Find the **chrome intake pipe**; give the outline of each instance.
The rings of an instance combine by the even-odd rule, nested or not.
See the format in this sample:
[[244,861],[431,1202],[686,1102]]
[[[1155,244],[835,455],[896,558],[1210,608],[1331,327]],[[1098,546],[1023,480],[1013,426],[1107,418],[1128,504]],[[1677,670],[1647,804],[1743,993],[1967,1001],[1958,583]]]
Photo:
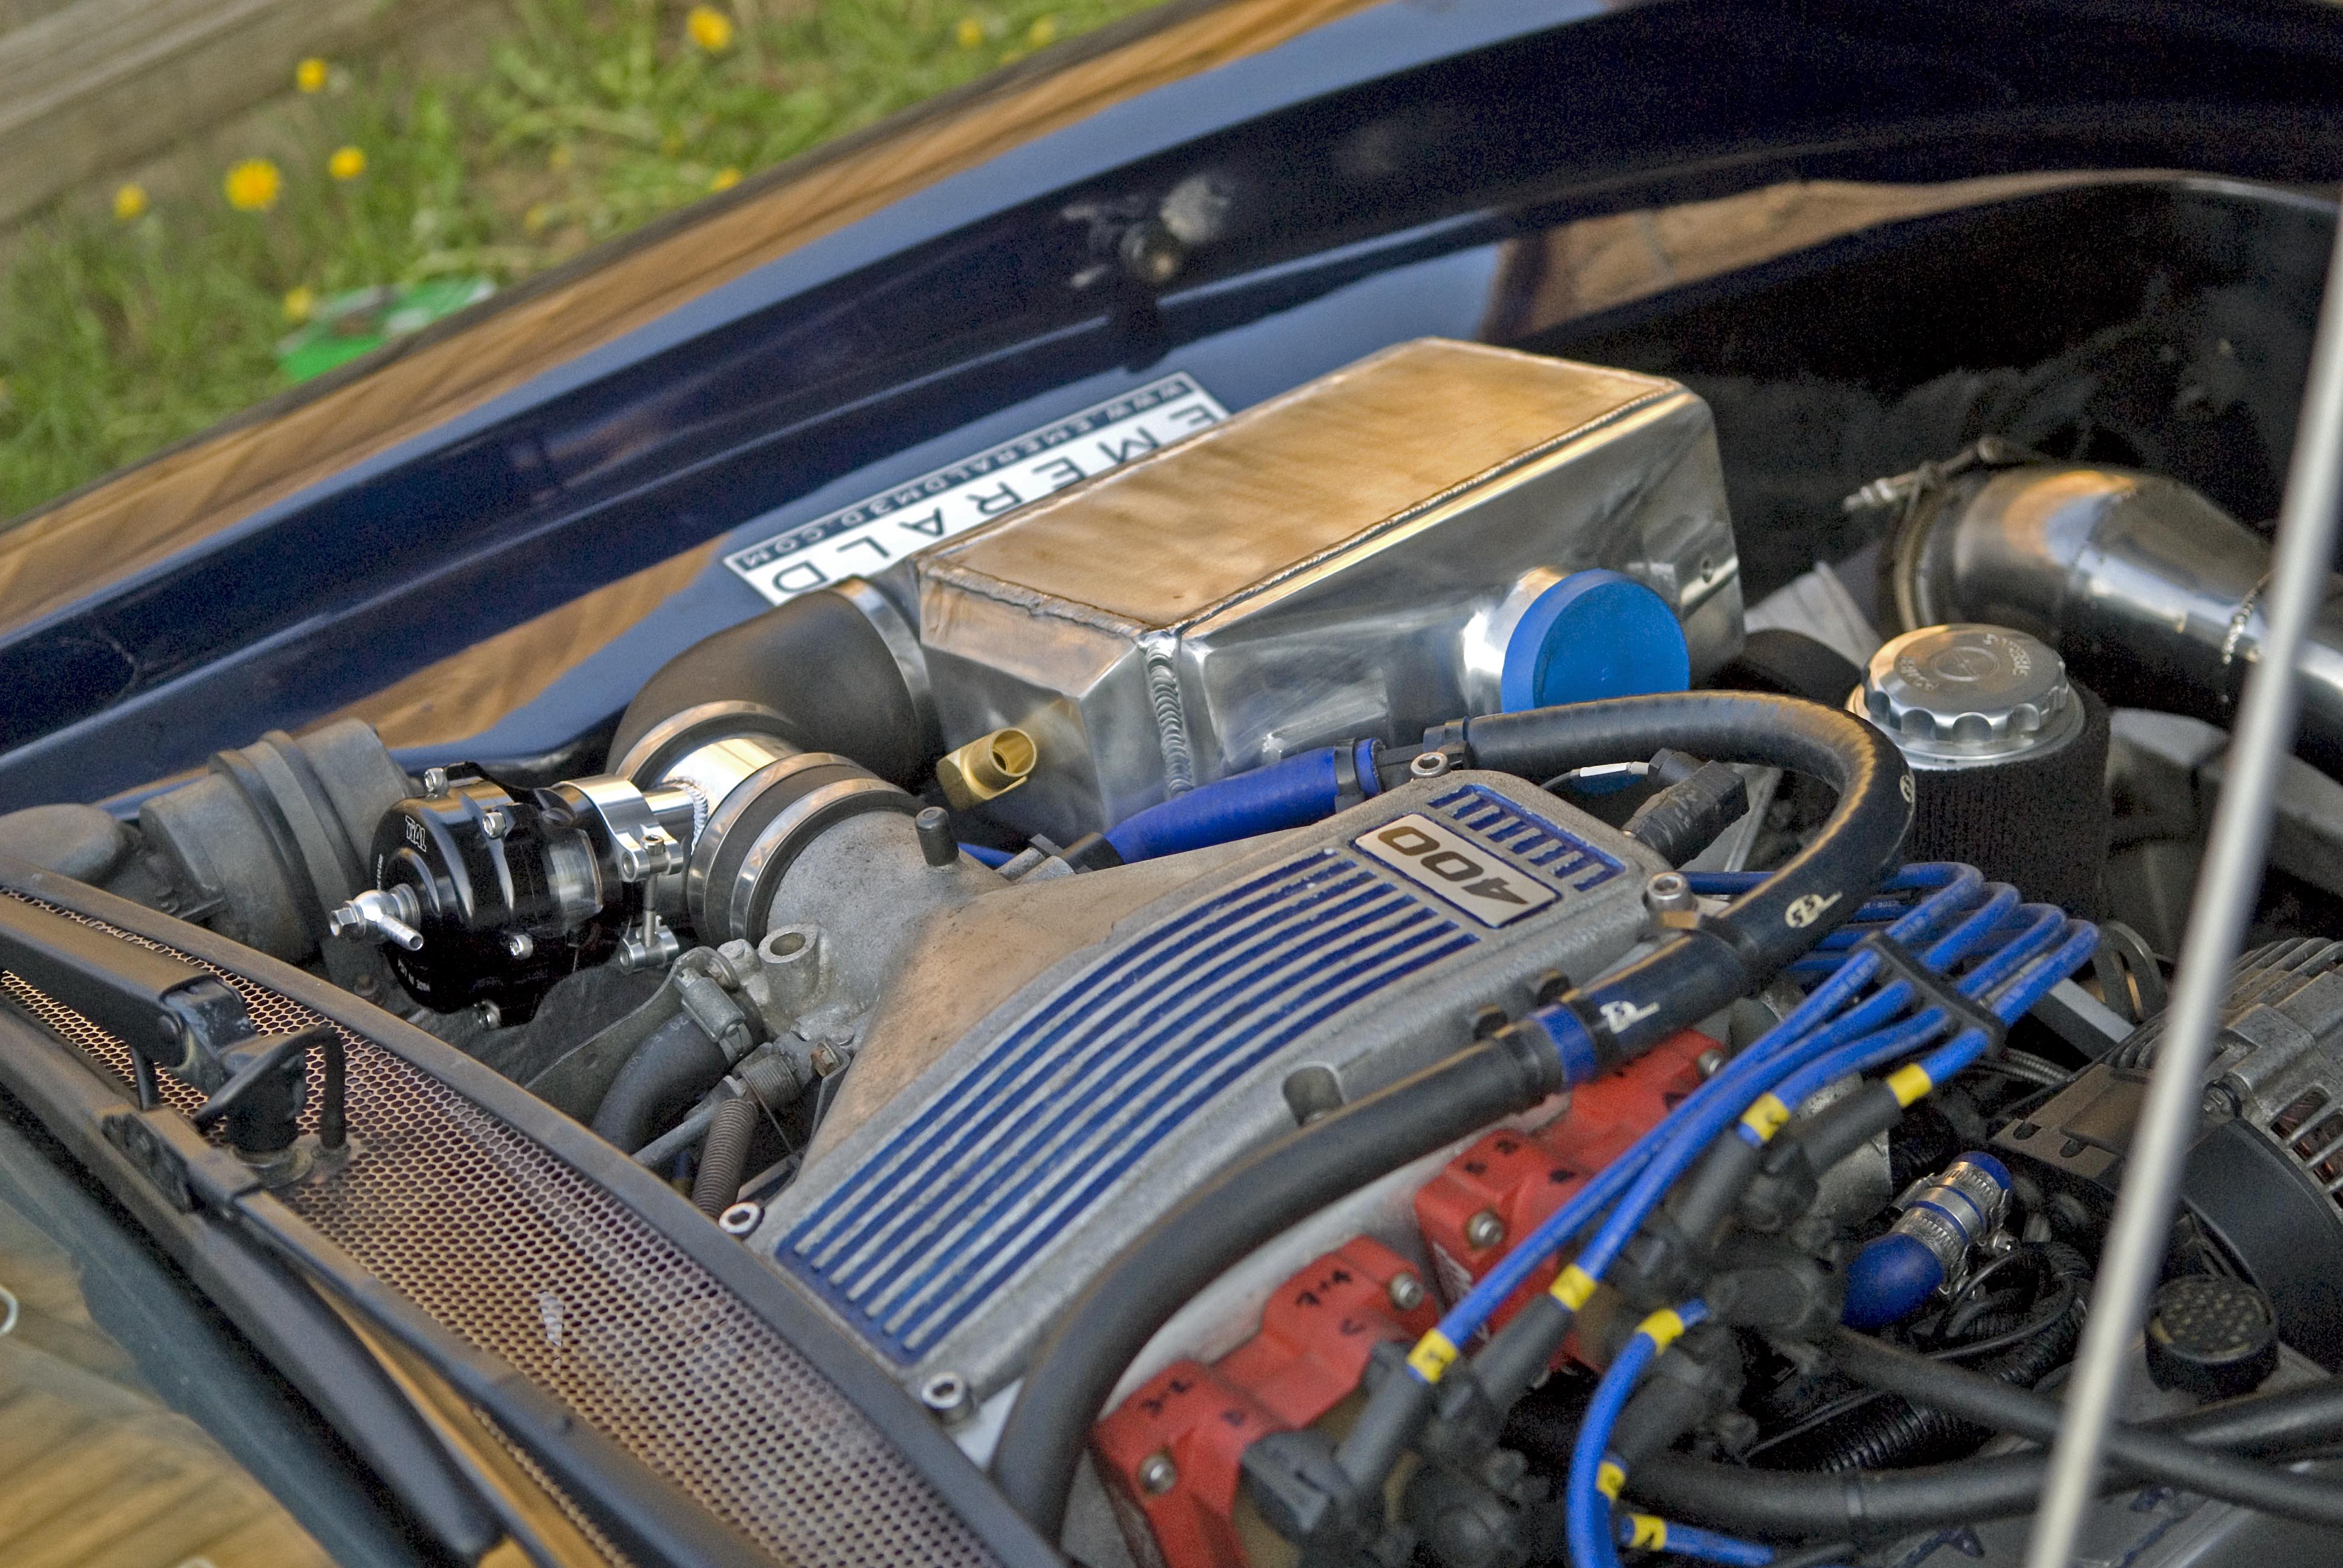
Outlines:
[[[1980,621],[2025,629],[2056,646],[2071,669],[2112,704],[2178,712],[2227,727],[2267,633],[2263,604],[2271,562],[2268,542],[2185,484],[2165,477],[2121,468],[2036,462],[1996,463],[1991,450],[1876,485],[1849,502],[1896,505],[1900,515],[1888,540],[1885,566],[1896,613],[1906,629],[1950,622]],[[2343,580],[2331,578],[2313,635],[2302,653],[2302,709],[2296,749],[2308,761],[2343,777]]]

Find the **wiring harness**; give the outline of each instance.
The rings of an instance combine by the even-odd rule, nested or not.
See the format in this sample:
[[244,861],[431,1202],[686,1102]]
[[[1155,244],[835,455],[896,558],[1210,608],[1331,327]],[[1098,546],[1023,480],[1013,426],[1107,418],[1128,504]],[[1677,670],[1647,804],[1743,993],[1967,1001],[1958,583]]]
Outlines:
[[[1609,1448],[1611,1429],[1648,1365],[1688,1327],[1721,1314],[1743,1325],[1810,1335],[1829,1328],[1805,1302],[1791,1309],[1808,1321],[1779,1321],[1779,1294],[1736,1292],[1729,1269],[1705,1301],[1691,1288],[1711,1272],[1727,1229],[1780,1232],[1802,1212],[1817,1174],[1889,1126],[1911,1105],[1997,1047],[2002,1030],[2091,956],[2096,929],[1956,865],[1908,866],[1793,970],[1822,978],[1807,998],[1514,1247],[1383,1381],[1333,1459],[1352,1499],[1373,1500],[1403,1453],[1421,1442],[1435,1451],[1491,1442],[1506,1412],[1553,1360],[1576,1318],[1608,1281],[1630,1301],[1679,1300],[1647,1317],[1615,1356],[1579,1430],[1566,1495],[1573,1560],[1586,1568],[1616,1561],[1612,1508],[1627,1467]],[[1772,1562],[1769,1547],[1646,1516],[1620,1523],[1630,1541],[1725,1563]],[[1473,1358],[1460,1353],[1523,1284],[1574,1244],[1576,1254]],[[1828,1083],[1870,1072],[1882,1075],[1807,1119],[1792,1111]],[[1750,877],[1696,876],[1695,890],[1715,897],[1744,891]],[[1515,1027],[1545,1028],[1545,1010]],[[1372,1518],[1353,1518],[1352,1530],[1371,1533]]]

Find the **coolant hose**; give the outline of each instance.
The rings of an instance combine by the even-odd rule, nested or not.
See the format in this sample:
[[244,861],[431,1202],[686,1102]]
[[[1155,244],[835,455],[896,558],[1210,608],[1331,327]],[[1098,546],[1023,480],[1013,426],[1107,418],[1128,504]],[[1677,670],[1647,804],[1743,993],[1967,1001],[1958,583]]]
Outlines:
[[1772,875],[1646,958],[1565,1000],[1588,1043],[1605,1067],[1640,1055],[1664,1037],[1745,996],[1851,915],[1894,863],[1912,818],[1914,791],[1908,769],[1894,743],[1875,728],[1845,712],[1796,699],[1758,693],[1700,691],[1620,699],[1477,718],[1426,734],[1427,744],[1460,743],[1469,765],[1539,779],[1671,747],[1721,761],[1770,765],[1819,780],[1837,794],[1834,810],[1811,842]]
[[1179,1306],[1247,1254],[1308,1216],[1386,1172],[1479,1131],[1500,1117],[1534,1105],[1564,1085],[1558,1060],[1529,1051],[1517,1040],[1492,1039],[1297,1129],[1198,1188],[1128,1244],[1072,1303],[1031,1362],[996,1450],[992,1474],[1008,1499],[1052,1543],[1060,1537],[1075,1471],[1092,1424],[1125,1369]]
[[642,1147],[663,1124],[676,1119],[722,1077],[729,1063],[689,1013],[679,1013],[645,1037],[620,1069],[597,1109],[591,1125],[594,1131],[628,1154]]
[[1357,758],[1365,747],[1323,748],[1209,783],[1133,814],[1102,835],[1125,863],[1168,855],[1316,822],[1338,809],[1346,794],[1354,799],[1377,792],[1373,767],[1358,768]]
[[[1914,1469],[1876,1472],[1807,1473],[1759,1470],[1664,1452],[1644,1459],[1630,1473],[1625,1490],[1641,1503],[1718,1528],[1766,1536],[1879,1540],[1912,1532],[2021,1515],[2033,1511],[2044,1483],[2048,1455],[2037,1450]],[[2130,1430],[2177,1438],[2209,1450],[2278,1462],[2319,1452],[2343,1440],[2343,1378],[2249,1397],[2139,1423]],[[2104,1493],[2126,1490],[2148,1477],[2112,1453],[2101,1481]]]
[[894,613],[880,602],[869,611],[834,588],[805,593],[699,641],[669,659],[646,683],[625,711],[608,755],[614,767],[653,726],[698,705],[717,702],[753,702],[778,716],[779,738],[805,750],[840,753],[893,784],[917,789],[936,759],[931,723],[915,699],[904,668],[872,618]]
[[[1954,1459],[1974,1452],[1992,1435],[1990,1429],[1928,1404],[1889,1392],[1806,1431],[1768,1452],[1765,1467],[1795,1470],[1881,1471]],[[1977,1373],[2011,1386],[2029,1389],[2071,1358],[2081,1333],[2089,1282],[2089,1266],[2079,1252],[2063,1243],[2050,1242],[2042,1248],[2046,1295],[2064,1295],[2066,1303],[2014,1346],[1970,1363]]]
[[[2056,1400],[1840,1328],[1830,1341],[1835,1361],[1857,1381],[1984,1425],[2047,1444],[2056,1437],[2064,1414]],[[2168,1484],[2295,1521],[2343,1528],[2343,1493],[2326,1482],[2191,1444],[2172,1434],[2117,1425],[2109,1428],[2107,1453],[2138,1473]]]
[[717,1107],[709,1124],[693,1181],[691,1195],[694,1205],[713,1219],[735,1202],[745,1177],[751,1147],[761,1119],[760,1106],[753,1095],[744,1093]]
[[1756,951],[1775,967],[1801,954],[1855,909],[1894,863],[1913,813],[1909,774],[1901,754],[1882,731],[1842,710],[1764,692],[1695,691],[1611,699],[1472,719],[1460,726],[1470,765],[1536,780],[1672,747],[1715,760],[1774,766],[1819,780],[1837,794],[1836,806],[1811,844],[1771,876],[1735,900],[1724,918],[1746,929]]

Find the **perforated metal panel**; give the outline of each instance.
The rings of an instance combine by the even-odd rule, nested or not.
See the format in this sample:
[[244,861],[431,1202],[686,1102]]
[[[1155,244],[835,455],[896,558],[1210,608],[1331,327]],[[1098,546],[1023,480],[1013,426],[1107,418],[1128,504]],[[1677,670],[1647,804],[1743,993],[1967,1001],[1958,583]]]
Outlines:
[[[783,1563],[869,1568],[910,1563],[978,1568],[995,1559],[920,1473],[801,1355],[714,1276],[556,1154],[365,1038],[340,1029],[348,1056],[347,1111],[356,1152],[345,1170],[282,1192],[290,1208],[463,1341],[500,1358]],[[208,969],[241,992],[261,1031],[290,1030],[328,1021],[308,1009],[236,974],[96,921],[83,922]],[[9,975],[0,986],[52,1030],[128,1076],[130,1057],[116,1039]],[[183,1111],[200,1103],[200,1095],[166,1079],[165,1095]]]

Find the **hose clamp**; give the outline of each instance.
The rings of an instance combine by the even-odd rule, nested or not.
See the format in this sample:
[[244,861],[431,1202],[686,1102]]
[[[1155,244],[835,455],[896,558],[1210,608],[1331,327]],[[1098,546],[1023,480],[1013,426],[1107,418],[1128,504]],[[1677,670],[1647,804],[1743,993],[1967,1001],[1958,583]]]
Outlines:
[[1905,1196],[1904,1211],[1891,1229],[1917,1241],[1939,1261],[1946,1284],[1956,1282],[1968,1252],[1998,1226],[2006,1211],[2010,1192],[2006,1181],[1979,1161],[1964,1157],[1935,1177],[1924,1180]]

